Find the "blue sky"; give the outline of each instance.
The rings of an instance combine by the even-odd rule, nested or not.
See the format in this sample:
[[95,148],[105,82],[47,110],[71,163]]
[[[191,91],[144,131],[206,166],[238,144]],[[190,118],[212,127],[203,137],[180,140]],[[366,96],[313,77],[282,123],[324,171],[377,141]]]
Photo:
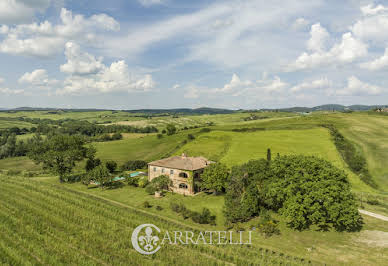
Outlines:
[[21,106],[75,108],[109,108],[118,109],[200,107],[204,106],[228,108],[275,108],[297,106],[311,106],[329,103],[349,104],[388,104],[388,5],[381,1],[347,0],[342,1],[306,0],[278,0],[274,1],[252,0],[201,1],[165,0],[98,0],[94,1],[52,0],[0,0],[0,109]]

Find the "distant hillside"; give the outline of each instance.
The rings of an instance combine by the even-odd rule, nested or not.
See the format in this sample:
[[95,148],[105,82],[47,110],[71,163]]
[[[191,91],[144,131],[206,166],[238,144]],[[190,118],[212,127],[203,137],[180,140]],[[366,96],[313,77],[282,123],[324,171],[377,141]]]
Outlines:
[[325,104],[327,105],[323,105],[312,107],[293,107],[289,108],[273,109],[262,109],[259,111],[274,111],[276,110],[286,112],[305,112],[324,111],[343,111],[348,110],[359,111],[363,111],[372,110],[376,108],[383,108],[388,107],[388,105],[353,105],[347,106],[336,104]]
[[160,113],[179,114],[228,114],[236,112],[236,111],[225,109],[211,108],[203,107],[201,108],[192,109],[188,108],[167,109],[147,109],[127,110],[122,110],[124,111],[134,113],[158,114]]
[[[155,114],[164,115],[178,114],[181,115],[188,115],[215,114],[229,114],[237,112],[269,111],[296,112],[303,112],[326,111],[346,111],[344,110],[363,111],[372,110],[376,108],[387,108],[388,105],[352,105],[348,106],[336,104],[326,104],[322,105],[313,107],[294,107],[275,109],[276,108],[270,109],[268,108],[256,110],[243,110],[245,109],[235,110],[216,108],[203,107],[194,109],[188,108],[162,109],[144,109],[124,110],[120,110],[122,111],[132,113],[150,114],[155,115]],[[11,109],[1,108],[0,109],[1,112],[8,111],[6,112],[29,111],[52,111],[75,112],[114,111],[118,110],[106,109],[82,109],[50,108],[26,107],[20,107]]]

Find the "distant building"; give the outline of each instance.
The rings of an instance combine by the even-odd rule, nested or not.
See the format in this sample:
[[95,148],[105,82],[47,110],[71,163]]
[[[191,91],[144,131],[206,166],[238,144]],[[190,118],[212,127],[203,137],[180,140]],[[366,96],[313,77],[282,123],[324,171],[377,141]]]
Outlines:
[[155,161],[148,163],[148,177],[149,181],[159,176],[164,175],[169,176],[172,181],[172,186],[169,188],[174,192],[187,195],[193,195],[197,192],[199,192],[199,188],[196,184],[196,182],[200,181],[200,176],[203,172],[203,170],[213,162],[203,157],[189,157],[184,154],[180,156],[175,156]]
[[379,112],[388,112],[388,108],[378,108],[374,111]]

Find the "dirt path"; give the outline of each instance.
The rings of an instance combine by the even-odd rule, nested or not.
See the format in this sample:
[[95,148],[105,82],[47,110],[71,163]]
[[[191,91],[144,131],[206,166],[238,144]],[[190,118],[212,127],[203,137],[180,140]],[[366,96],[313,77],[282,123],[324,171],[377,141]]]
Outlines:
[[383,215],[378,214],[371,212],[359,209],[359,212],[362,214],[370,216],[384,221],[388,221],[388,217]]

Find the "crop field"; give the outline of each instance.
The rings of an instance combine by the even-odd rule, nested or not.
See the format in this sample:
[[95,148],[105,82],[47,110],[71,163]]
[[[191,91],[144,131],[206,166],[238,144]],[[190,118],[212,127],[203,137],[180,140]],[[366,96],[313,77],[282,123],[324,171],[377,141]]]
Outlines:
[[[146,119],[134,121],[120,121],[113,124],[128,125],[137,126],[141,127],[148,126],[154,126],[158,128],[164,128],[168,124],[173,124],[179,128],[189,127],[194,126],[205,126],[210,124],[219,125],[237,124],[235,123],[244,124],[250,122],[243,120],[250,117],[250,113],[235,113],[224,115],[225,114],[205,115],[179,116],[175,117],[173,116],[153,117],[149,119]],[[274,118],[293,117],[298,115],[291,113],[284,113],[264,112],[255,114],[258,120],[252,120],[256,121],[264,119]]]
[[132,265],[206,265],[237,264],[241,265],[256,264],[283,264],[292,265],[315,264],[315,262],[262,248],[254,248],[248,245],[239,247],[227,245],[214,245],[204,247],[200,245],[164,245],[160,251],[150,257],[146,257],[139,254],[131,247],[131,233],[136,226],[148,221],[165,230],[199,230],[194,228],[157,215],[104,200],[85,194],[66,189],[62,187],[24,179],[16,178],[11,179],[0,177],[2,184],[0,188],[0,262],[4,264],[61,265],[117,265],[121,264]]

